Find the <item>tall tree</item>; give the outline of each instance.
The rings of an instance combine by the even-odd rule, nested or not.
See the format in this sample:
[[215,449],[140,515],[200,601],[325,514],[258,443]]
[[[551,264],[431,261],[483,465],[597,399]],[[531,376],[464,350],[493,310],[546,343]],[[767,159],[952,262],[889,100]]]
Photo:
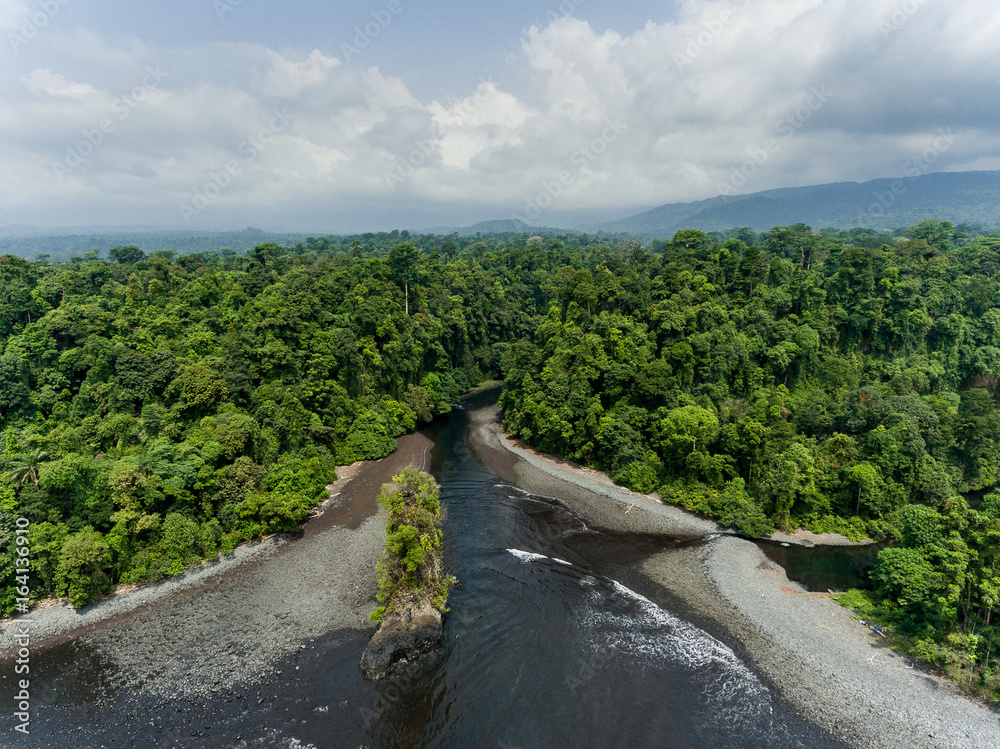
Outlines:
[[394,276],[404,289],[405,311],[409,315],[408,295],[411,276],[419,258],[419,252],[410,241],[394,245],[390,250],[388,258],[390,267]]

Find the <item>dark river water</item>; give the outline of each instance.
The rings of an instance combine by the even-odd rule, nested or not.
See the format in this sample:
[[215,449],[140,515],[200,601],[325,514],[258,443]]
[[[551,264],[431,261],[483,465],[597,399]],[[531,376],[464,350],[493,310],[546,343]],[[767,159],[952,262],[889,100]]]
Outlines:
[[878,552],[887,547],[884,543],[859,546],[819,546],[810,548],[794,545],[785,545],[775,542],[760,542],[760,546],[768,557],[785,568],[788,577],[803,585],[807,590],[823,592],[829,591],[842,592],[850,588],[868,588],[871,584],[868,576],[876,561]]
[[[671,611],[679,609],[661,589],[631,570],[644,554],[671,548],[677,541],[644,537],[634,543],[592,530],[557,500],[529,495],[492,475],[469,449],[466,414],[460,410],[428,431],[436,446],[431,470],[442,487],[447,568],[461,581],[450,597],[444,645],[438,652],[375,686],[362,680],[357,666],[367,639],[363,634],[332,633],[276,667],[281,673],[262,685],[228,687],[210,701],[162,701],[117,691],[115,675],[82,642],[66,643],[37,654],[32,666],[36,708],[30,741],[18,740],[5,720],[0,746],[85,747],[281,747],[288,749],[440,747],[534,749],[597,747],[821,748],[842,746],[794,713],[744,659],[738,646],[709,622],[690,623]],[[3,694],[11,687],[9,669],[3,669]]]

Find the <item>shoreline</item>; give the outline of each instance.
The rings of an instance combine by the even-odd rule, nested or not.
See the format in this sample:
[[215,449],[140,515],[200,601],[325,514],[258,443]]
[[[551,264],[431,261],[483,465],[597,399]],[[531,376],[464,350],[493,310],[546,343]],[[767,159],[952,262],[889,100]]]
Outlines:
[[[634,505],[663,518],[663,522],[676,524],[677,530],[665,532],[685,535],[690,531],[700,529],[700,533],[735,536],[739,534],[713,520],[662,501],[656,494],[640,494],[616,483],[607,475],[595,469],[538,451],[506,433],[498,423],[496,430],[483,427],[482,416],[475,417],[473,412],[473,425],[480,433],[477,438],[484,444],[502,449],[531,464],[536,468],[568,482],[580,485],[592,492],[610,499],[629,508]],[[816,534],[802,527],[790,533],[777,530],[757,540],[805,547],[824,546],[863,546],[876,544],[873,540],[854,541],[840,534],[832,533]],[[480,411],[490,410],[490,419],[499,411],[494,406]]]
[[783,544],[800,546],[808,548],[819,546],[866,546],[874,545],[878,543],[871,538],[861,541],[854,541],[847,537],[836,533],[829,533],[817,534],[804,528],[799,528],[790,533],[776,530],[766,536],[760,538],[761,541],[768,541]]
[[[60,641],[64,641],[102,624],[122,619],[141,607],[157,603],[160,599],[207,583],[214,577],[266,558],[296,537],[294,532],[273,534],[241,543],[230,552],[222,553],[197,565],[186,569],[180,574],[151,582],[118,584],[110,593],[102,595],[83,607],[77,608],[70,605],[67,597],[51,597],[40,600],[27,613],[13,617],[0,618],[0,630],[25,619],[30,619],[37,632],[39,623],[42,634],[35,644],[45,647]],[[365,465],[365,461],[357,461],[351,465],[338,467],[338,480],[326,487],[328,494],[308,515],[301,531],[340,504],[336,501],[344,488]],[[76,618],[71,629],[63,629],[71,618]],[[0,639],[0,659],[7,650]]]
[[[713,521],[702,518],[677,507],[665,504],[652,496],[639,494],[616,484],[604,474],[536,451],[508,437],[495,419],[499,411],[495,405],[469,412],[472,442],[493,450],[494,455],[478,451],[482,459],[501,477],[532,493],[552,497],[569,487],[577,489],[573,505],[595,524],[612,531],[653,533],[692,539],[714,534],[727,535],[733,533]],[[518,461],[530,470],[518,469]]]
[[284,534],[245,544],[224,557],[167,580],[112,595],[78,610],[64,603],[40,607],[20,618],[8,620],[0,639],[0,659],[11,659],[13,644],[9,633],[20,619],[30,618],[33,654],[53,650],[68,642],[71,648],[92,651],[115,672],[120,686],[165,698],[205,696],[218,690],[220,683],[256,683],[269,675],[277,662],[305,647],[305,643],[335,631],[373,631],[368,615],[376,604],[376,565],[385,545],[385,528],[376,500],[380,487],[406,465],[426,466],[431,441],[417,433],[398,438],[396,451],[385,458],[353,466],[332,485],[331,497],[323,502],[296,535]]
[[681,599],[694,611],[721,626],[737,640],[755,666],[801,715],[849,746],[878,749],[995,747],[1000,745],[1000,714],[960,692],[956,686],[922,670],[852,618],[851,612],[830,600],[828,594],[810,593],[793,581],[752,542],[724,532],[717,524],[616,485],[606,476],[530,450],[509,438],[498,423],[495,405],[470,413],[472,447],[496,473],[530,492],[556,497],[582,515],[588,523],[623,532],[706,537],[706,542],[652,555],[638,567],[643,576]]

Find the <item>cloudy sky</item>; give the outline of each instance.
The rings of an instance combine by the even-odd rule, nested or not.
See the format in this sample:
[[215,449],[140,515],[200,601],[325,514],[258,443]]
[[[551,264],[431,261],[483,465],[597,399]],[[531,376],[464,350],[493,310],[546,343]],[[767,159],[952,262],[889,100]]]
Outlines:
[[173,0],[167,4],[129,0],[0,0],[0,225],[144,225],[167,228],[350,231],[424,227],[519,216],[536,225],[559,225],[623,216],[661,204],[780,187],[938,171],[1000,168],[1000,15],[993,0],[638,0],[509,0],[505,1],[371,0],[349,3],[314,0]]

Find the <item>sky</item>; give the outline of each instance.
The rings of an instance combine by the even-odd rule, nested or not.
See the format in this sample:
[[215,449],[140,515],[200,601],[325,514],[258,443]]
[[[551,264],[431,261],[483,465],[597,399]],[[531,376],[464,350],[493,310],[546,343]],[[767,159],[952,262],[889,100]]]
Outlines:
[[578,0],[293,2],[270,0],[173,0],[168,4],[113,0],[0,0],[0,226],[145,226],[168,229],[351,232],[468,224],[481,220],[519,218],[532,225],[569,227],[631,214],[663,204],[784,187],[948,171],[1000,169],[1000,15],[993,0],[681,0],[673,2]]

